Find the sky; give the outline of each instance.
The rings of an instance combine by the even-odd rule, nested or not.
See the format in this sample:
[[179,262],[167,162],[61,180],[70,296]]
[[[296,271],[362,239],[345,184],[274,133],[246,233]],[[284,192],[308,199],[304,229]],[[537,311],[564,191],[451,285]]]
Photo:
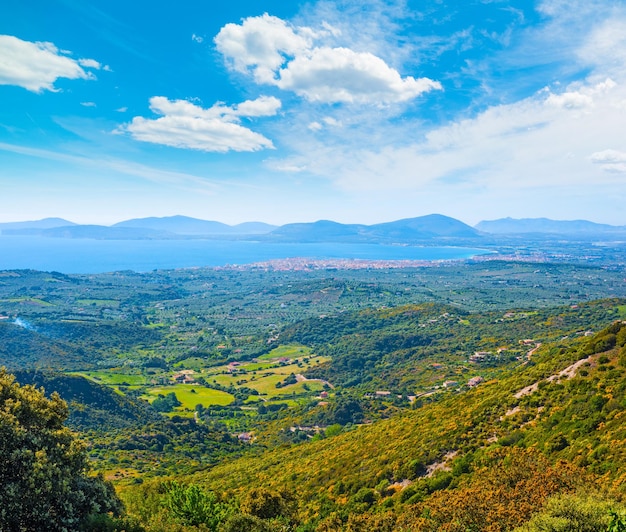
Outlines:
[[280,224],[328,219],[345,223],[376,223],[439,213],[470,223],[506,217],[523,218],[581,219],[626,226],[626,2],[609,0],[426,0],[248,1],[8,0],[0,3],[0,223],[59,216],[77,223],[111,224],[131,218],[182,215],[234,224],[252,220]]

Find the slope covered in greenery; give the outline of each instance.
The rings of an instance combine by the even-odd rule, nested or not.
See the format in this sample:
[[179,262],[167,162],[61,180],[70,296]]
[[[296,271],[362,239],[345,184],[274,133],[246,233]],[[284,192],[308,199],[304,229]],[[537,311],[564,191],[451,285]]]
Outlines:
[[[206,489],[245,500],[251,490],[261,487],[297,501],[296,519],[304,530],[509,530],[529,520],[533,514],[541,512],[547,497],[561,493],[592,492],[595,501],[611,501],[614,509],[624,490],[626,454],[624,419],[626,412],[626,326],[620,320],[594,336],[554,342],[542,346],[523,368],[473,389],[369,425],[358,426],[334,436],[267,451],[263,455],[231,461],[196,476],[192,480]],[[520,393],[528,386],[536,385],[532,392]],[[577,368],[561,374],[579,361]]]

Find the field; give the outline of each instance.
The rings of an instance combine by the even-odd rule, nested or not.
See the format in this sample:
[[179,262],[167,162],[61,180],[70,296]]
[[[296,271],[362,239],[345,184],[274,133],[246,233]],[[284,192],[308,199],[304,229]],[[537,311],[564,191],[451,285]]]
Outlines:
[[234,397],[229,393],[218,390],[211,389],[191,384],[175,384],[170,386],[154,387],[149,388],[146,394],[141,396],[151,402],[160,395],[165,395],[173,392],[182,404],[182,405],[175,410],[176,413],[185,412],[194,412],[196,405],[200,404],[204,407],[215,405],[228,405],[234,401]]
[[[97,383],[111,387],[120,393],[137,395],[151,403],[158,397],[173,393],[182,404],[173,410],[172,415],[192,416],[199,404],[204,408],[234,404],[236,391],[242,391],[247,405],[268,401],[296,404],[293,399],[310,397],[320,393],[326,387],[323,381],[305,378],[302,373],[331,359],[314,355],[309,347],[297,345],[287,345],[278,347],[257,359],[209,367],[206,360],[194,356],[176,364],[174,369],[123,367],[97,371],[75,372],[71,373],[83,376]],[[291,382],[282,384],[289,377]]]

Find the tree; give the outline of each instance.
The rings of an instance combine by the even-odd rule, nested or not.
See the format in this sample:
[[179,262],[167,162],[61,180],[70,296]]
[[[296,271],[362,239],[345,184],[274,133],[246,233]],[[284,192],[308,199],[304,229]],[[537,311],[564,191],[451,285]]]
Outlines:
[[0,371],[0,530],[53,532],[81,530],[89,516],[111,512],[117,516],[121,511],[121,503],[114,493],[112,486],[98,477],[88,477],[87,459],[84,447],[70,430],[63,425],[68,415],[67,405],[56,393],[49,398],[45,397],[43,391],[30,386],[20,386],[3,367]]
[[213,492],[205,492],[198,486],[194,484],[187,485],[183,485],[175,481],[171,481],[165,485],[166,493],[164,505],[175,518],[186,525],[197,526],[201,524],[206,524],[209,530],[216,530],[218,525],[228,517],[230,509],[225,505],[219,502]]
[[515,530],[515,532],[565,532],[569,531],[584,532],[605,532],[610,524],[617,531],[626,530],[626,527],[619,529],[619,516],[614,509],[619,506],[616,502],[606,498],[601,494],[580,493],[582,494],[557,494],[548,499],[545,506],[539,513],[535,514],[529,522]]
[[159,394],[157,398],[152,402],[152,407],[158,411],[164,413],[171,412],[177,407],[183,405],[178,399],[174,392],[171,392],[166,395]]

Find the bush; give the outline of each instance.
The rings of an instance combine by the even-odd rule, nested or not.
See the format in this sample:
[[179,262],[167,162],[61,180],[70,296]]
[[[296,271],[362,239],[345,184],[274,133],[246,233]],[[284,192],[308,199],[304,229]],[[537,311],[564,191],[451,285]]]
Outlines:
[[229,509],[226,505],[219,503],[216,496],[213,492],[205,492],[198,486],[194,484],[186,486],[174,481],[165,484],[166,495],[163,504],[175,519],[186,525],[198,526],[202,524],[206,525],[211,530],[216,530],[218,525],[228,517]]
[[614,506],[613,501],[608,501],[602,498],[589,495],[569,494],[560,494],[549,498],[543,510],[537,514],[526,524],[519,528],[514,532],[567,532],[571,531],[582,532],[605,532],[611,518],[610,512]]
[[109,513],[119,516],[122,507],[111,486],[99,477],[89,477],[87,473],[87,457],[84,447],[69,429],[63,425],[68,415],[67,405],[56,393],[50,398],[45,398],[43,391],[27,385],[22,387],[4,369],[0,369],[0,465],[0,530],[12,531],[27,530],[56,531],[77,530],[91,515]]
[[260,518],[252,515],[240,514],[236,514],[227,520],[220,530],[220,532],[271,532],[270,525]]

